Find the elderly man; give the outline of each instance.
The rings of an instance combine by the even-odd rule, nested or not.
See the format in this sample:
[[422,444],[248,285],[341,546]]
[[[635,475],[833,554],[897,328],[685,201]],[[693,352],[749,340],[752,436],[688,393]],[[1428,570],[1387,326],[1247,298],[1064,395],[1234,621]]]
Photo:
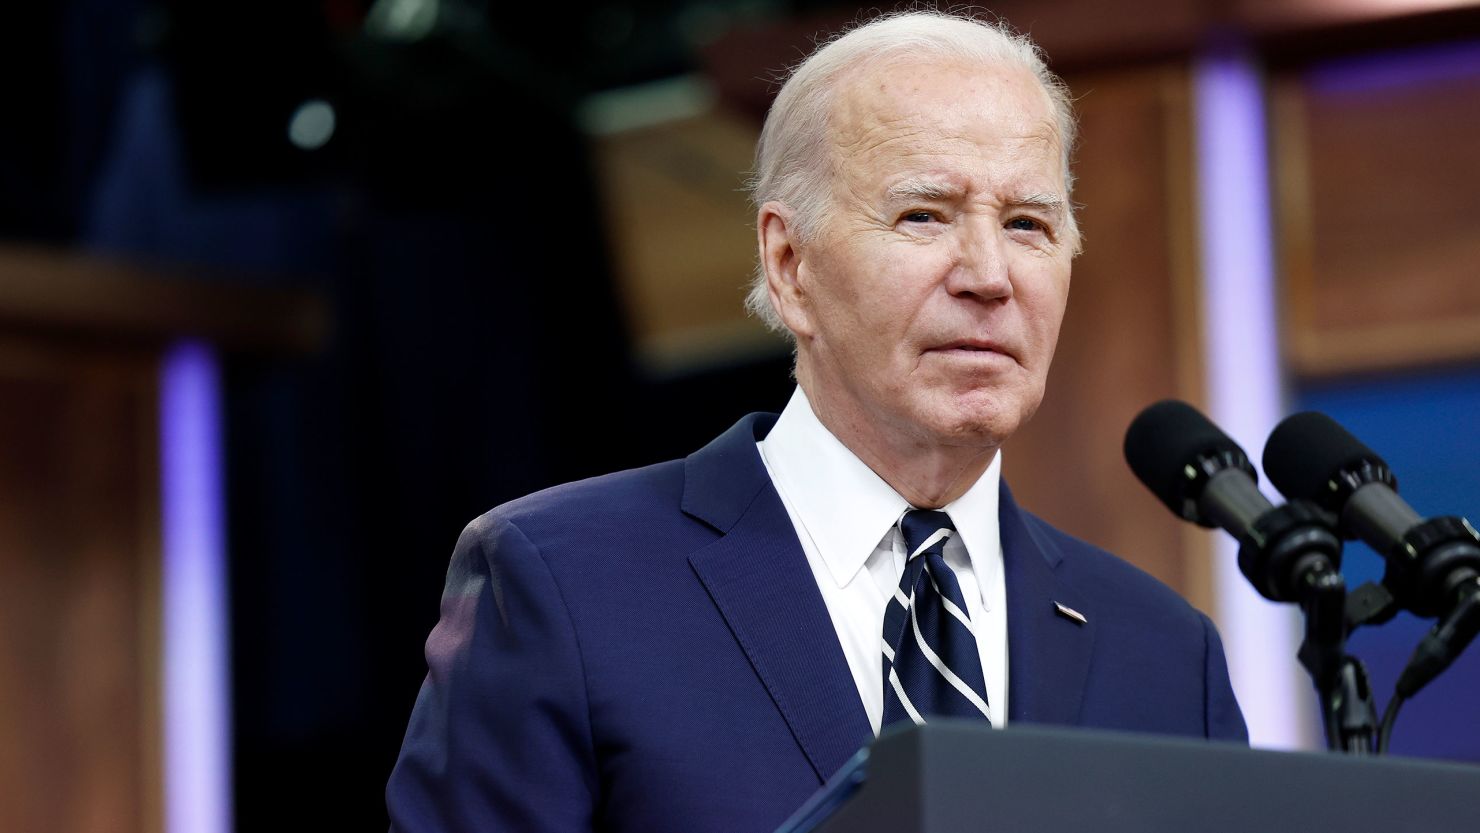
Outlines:
[[466,528],[453,557],[438,625],[426,644],[429,672],[387,793],[396,831],[770,831],[883,726],[941,716],[1064,724],[1241,740],[1246,737],[1217,636],[1208,620],[1146,574],[1023,513],[1000,482],[1000,448],[1040,404],[1078,245],[1067,162],[1074,127],[1065,92],[1029,42],[977,21],[931,13],[890,16],[856,29],[818,50],[792,74],[769,113],[758,152],[755,189],[760,265],[750,307],[795,339],[797,391],[781,416],[752,415],[687,459],[558,487],[495,509]]

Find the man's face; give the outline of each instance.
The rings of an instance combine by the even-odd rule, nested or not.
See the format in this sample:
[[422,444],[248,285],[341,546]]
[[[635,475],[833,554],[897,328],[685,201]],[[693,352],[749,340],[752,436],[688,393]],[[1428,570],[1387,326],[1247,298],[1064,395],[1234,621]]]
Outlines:
[[814,402],[832,411],[829,417],[886,433],[894,443],[996,448],[1039,407],[1066,303],[1073,250],[1061,150],[1049,100],[1031,75],[1019,69],[985,68],[952,61],[905,59],[863,70],[840,90],[832,112],[833,156],[832,205],[816,236],[797,247],[798,300],[788,322],[798,334],[800,376]]

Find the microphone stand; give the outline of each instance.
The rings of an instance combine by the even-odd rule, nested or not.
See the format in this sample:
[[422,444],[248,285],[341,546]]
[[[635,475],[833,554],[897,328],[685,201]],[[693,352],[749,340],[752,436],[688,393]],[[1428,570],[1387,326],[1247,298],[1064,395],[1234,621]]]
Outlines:
[[[1447,614],[1442,617],[1418,644],[1395,685],[1395,691],[1381,720],[1376,749],[1379,754],[1386,754],[1398,712],[1402,705],[1446,669],[1480,633],[1480,577],[1468,575],[1453,588],[1455,600]],[[1383,584],[1369,583],[1358,588],[1348,600],[1346,616],[1349,628],[1384,623],[1394,616],[1400,606],[1391,591]]]
[[1305,634],[1297,655],[1300,663],[1310,675],[1319,697],[1324,732],[1329,750],[1355,755],[1373,754],[1377,728],[1376,709],[1364,664],[1345,652],[1346,626],[1345,615],[1346,593],[1344,578],[1328,563],[1305,572],[1300,607],[1305,618]]
[[[1403,607],[1421,616],[1438,616],[1438,621],[1419,643],[1399,678],[1380,725],[1376,747],[1378,754],[1386,753],[1399,708],[1451,665],[1480,632],[1480,533],[1462,517],[1440,516],[1412,526],[1395,538],[1398,542],[1385,555],[1388,568],[1380,584],[1366,583],[1351,594],[1345,615],[1348,632],[1360,626],[1386,623]],[[1383,531],[1373,532],[1380,524],[1364,521],[1361,538],[1384,541]]]
[[1262,514],[1240,538],[1239,567],[1266,599],[1297,602],[1305,619],[1304,637],[1296,657],[1310,675],[1320,701],[1323,727],[1329,749],[1353,755],[1373,755],[1378,725],[1375,705],[1364,664],[1346,652],[1347,621],[1346,617],[1347,597],[1345,582],[1339,571],[1341,545],[1329,521],[1317,508],[1298,500]]

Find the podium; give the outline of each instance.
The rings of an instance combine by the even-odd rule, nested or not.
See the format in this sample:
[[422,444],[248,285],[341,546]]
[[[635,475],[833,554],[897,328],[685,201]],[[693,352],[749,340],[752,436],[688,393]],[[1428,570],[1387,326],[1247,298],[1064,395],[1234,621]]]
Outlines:
[[1300,830],[1327,833],[1440,833],[1480,829],[1480,768],[1421,760],[1253,750],[1236,745],[1098,731],[1017,726],[1000,732],[974,722],[943,722],[887,732],[845,766],[776,833],[1069,833],[1245,833]]

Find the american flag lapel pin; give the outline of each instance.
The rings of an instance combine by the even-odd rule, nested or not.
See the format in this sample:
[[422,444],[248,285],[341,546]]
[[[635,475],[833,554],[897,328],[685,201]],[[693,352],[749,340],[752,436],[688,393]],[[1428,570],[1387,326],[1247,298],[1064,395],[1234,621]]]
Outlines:
[[1075,622],[1080,625],[1087,625],[1087,619],[1082,613],[1055,600],[1054,606],[1057,613],[1062,616]]

